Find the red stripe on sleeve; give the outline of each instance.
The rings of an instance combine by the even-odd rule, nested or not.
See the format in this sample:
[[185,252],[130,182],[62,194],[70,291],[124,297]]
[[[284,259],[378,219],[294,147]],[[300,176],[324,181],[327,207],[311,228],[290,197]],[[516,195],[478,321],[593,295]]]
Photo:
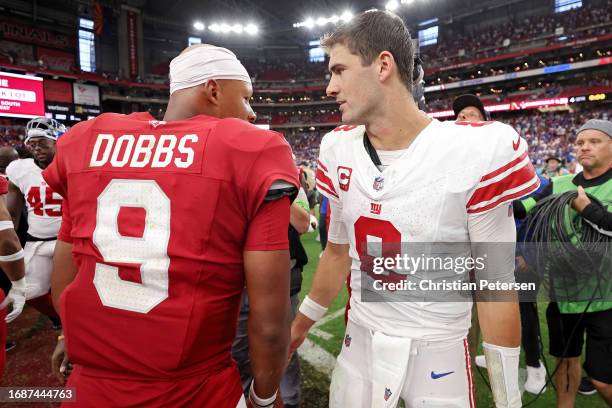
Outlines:
[[332,194],[337,197],[338,195],[336,191],[330,178],[326,175],[322,169],[317,169],[316,178],[317,185],[318,184],[320,184],[325,187],[327,191],[328,191]]
[[338,195],[334,192],[330,191],[326,186],[322,184],[317,181],[316,184],[317,188],[325,192],[326,192],[336,198],[338,198]]
[[327,172],[328,170],[326,166],[319,160],[318,159],[317,163],[322,169],[323,171]]
[[479,203],[488,201],[511,189],[518,187],[528,182],[535,177],[535,170],[530,161],[526,165],[502,179],[489,185],[476,189],[472,196],[468,202],[467,207],[471,207]]
[[507,170],[513,167],[519,163],[527,157],[527,151],[525,151],[522,155],[496,170],[485,175],[481,178],[480,182],[484,182],[485,181],[493,178]]
[[469,209],[468,207],[467,213],[477,213],[486,211],[490,209],[494,208],[500,204],[518,198],[528,195],[537,190],[540,184],[540,180],[538,178],[535,182],[526,188],[519,191],[510,195],[503,197],[483,207],[476,209]]

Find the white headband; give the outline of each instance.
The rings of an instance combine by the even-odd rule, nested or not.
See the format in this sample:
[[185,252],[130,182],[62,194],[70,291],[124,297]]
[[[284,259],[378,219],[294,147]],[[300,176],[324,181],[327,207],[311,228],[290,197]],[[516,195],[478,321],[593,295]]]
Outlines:
[[223,79],[240,80],[250,84],[251,80],[246,70],[234,53],[227,49],[210,45],[204,45],[202,46],[196,46],[176,57],[170,63],[170,95],[178,90],[188,88],[202,84],[212,79]]
[[26,144],[31,139],[37,137],[43,137],[48,138],[53,140],[57,140],[58,139],[54,137],[49,135],[45,130],[39,128],[35,128],[33,129],[29,129],[26,136],[25,140]]

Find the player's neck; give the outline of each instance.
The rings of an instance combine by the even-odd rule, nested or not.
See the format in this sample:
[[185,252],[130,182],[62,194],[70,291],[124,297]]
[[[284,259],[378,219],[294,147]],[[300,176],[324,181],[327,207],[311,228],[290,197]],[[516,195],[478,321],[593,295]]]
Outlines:
[[35,164],[40,168],[43,170],[47,168],[48,166],[48,164],[47,163],[43,163],[38,161],[34,159]]
[[[163,120],[168,122],[173,121],[177,121],[189,119],[195,116],[203,114],[211,116],[216,116],[211,112],[207,112],[206,109],[202,109],[201,103],[190,99],[183,99],[173,100],[173,96],[171,95]],[[199,109],[192,109],[197,106]]]
[[386,109],[382,110],[382,114],[378,115],[366,125],[366,130],[373,147],[378,150],[399,150],[408,148],[420,133],[432,120],[417,108],[415,104],[409,102],[402,104],[387,103]]
[[167,122],[185,120],[197,115],[198,114],[190,110],[174,108],[175,105],[169,105],[164,115],[163,120]]

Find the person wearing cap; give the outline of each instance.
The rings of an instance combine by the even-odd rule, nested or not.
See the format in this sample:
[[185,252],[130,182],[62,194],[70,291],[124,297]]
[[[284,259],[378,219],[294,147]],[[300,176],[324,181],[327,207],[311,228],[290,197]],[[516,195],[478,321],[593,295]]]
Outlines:
[[[290,326],[288,229],[291,203],[299,188],[298,172],[289,146],[280,134],[253,126],[254,115],[249,103],[253,91],[249,74],[232,51],[210,45],[190,46],[170,62],[170,100],[163,120],[157,120],[145,111],[126,115],[107,113],[74,126],[59,142],[55,159],[42,174],[47,184],[64,197],[63,219],[56,248],[52,287],[54,302],[61,311],[64,329],[52,358],[53,371],[62,383],[75,390],[77,407],[277,407],[283,404],[277,394],[288,351]],[[248,401],[242,393],[239,373],[230,351],[236,332],[240,301],[245,284],[250,303],[248,331],[253,376]]]
[[484,107],[481,100],[476,95],[470,94],[465,94],[456,98],[453,103],[453,110],[456,116],[456,121],[467,121],[465,122],[483,121],[488,120],[489,116]]
[[541,174],[548,179],[550,179],[553,177],[561,176],[569,172],[563,168],[563,160],[555,156],[550,156],[545,161],[545,166]]
[[[601,282],[585,282],[585,288],[593,287],[599,284],[599,291],[602,295],[592,301],[577,301],[564,300],[550,303],[547,310],[547,318],[549,329],[550,354],[557,358],[557,369],[554,380],[555,381],[558,407],[574,407],[576,394],[581,381],[580,359],[586,331],[586,356],[583,368],[592,379],[593,384],[601,396],[608,404],[612,405],[612,327],[612,278]],[[514,213],[517,218],[524,218],[537,202],[553,194],[576,191],[578,196],[572,201],[570,217],[582,217],[602,234],[612,236],[612,121],[591,119],[578,130],[576,140],[576,157],[584,170],[575,175],[571,174],[552,178],[550,184],[541,192],[529,198],[514,202]],[[592,202],[587,194],[598,199],[602,206]],[[610,270],[603,271],[609,274]]]

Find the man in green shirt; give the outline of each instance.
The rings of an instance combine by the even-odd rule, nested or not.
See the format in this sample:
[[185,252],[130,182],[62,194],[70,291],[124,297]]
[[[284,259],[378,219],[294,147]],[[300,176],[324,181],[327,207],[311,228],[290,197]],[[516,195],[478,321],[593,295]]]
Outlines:
[[[585,333],[586,331],[586,354],[584,369],[591,378],[596,388],[605,401],[612,407],[612,282],[609,268],[603,272],[607,274],[607,279],[600,283],[603,295],[591,302],[579,300],[573,301],[564,300],[550,303],[547,312],[550,343],[550,353],[557,358],[558,369],[555,375],[558,408],[574,407],[581,374],[580,361]],[[604,120],[589,120],[579,129],[576,142],[577,158],[584,170],[576,175],[566,175],[552,178],[551,182],[542,192],[527,199],[515,202],[514,207],[515,217],[522,218],[540,200],[552,194],[558,194],[570,191],[578,191],[578,197],[574,199],[568,217],[581,217],[604,234],[612,236],[612,122]],[[592,203],[586,193],[596,198],[603,204],[603,208]]]

